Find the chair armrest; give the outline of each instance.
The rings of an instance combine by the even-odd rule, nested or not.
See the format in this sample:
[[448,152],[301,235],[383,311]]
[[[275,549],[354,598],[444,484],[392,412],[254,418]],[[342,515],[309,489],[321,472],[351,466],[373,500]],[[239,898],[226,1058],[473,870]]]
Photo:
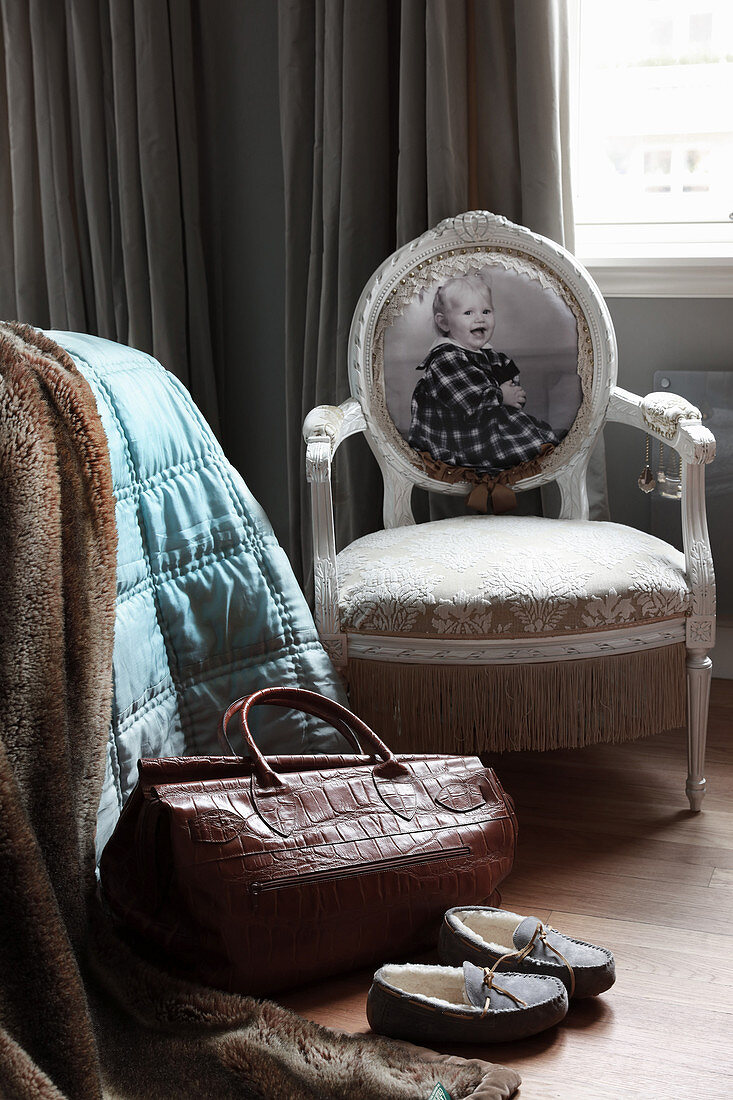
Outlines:
[[360,404],[352,397],[339,406],[322,405],[315,408],[306,416],[303,427],[303,434],[306,444],[306,477],[311,486],[312,527],[314,566],[315,619],[321,640],[337,667],[345,665],[345,640],[341,632],[338,605],[338,580],[331,480],[331,467],[333,456],[340,443],[349,436],[367,428]]
[[688,650],[698,650],[699,660],[715,642],[715,578],[706,517],[705,486],[705,465],[713,461],[716,446],[713,434],[702,425],[700,411],[680,396],[667,393],[652,393],[643,398],[617,387],[612,390],[606,420],[632,424],[676,451],[683,460],[681,514],[685,567],[692,594],[691,606],[686,625]]
[[353,398],[349,398],[339,406],[325,405],[317,406],[307,414],[303,426],[303,436],[307,444],[312,440],[327,438],[331,442],[330,453],[331,458],[342,441],[355,433],[365,430],[366,424],[359,402]]
[[685,462],[695,465],[703,465],[712,462],[715,456],[716,445],[714,435],[702,425],[700,411],[683,397],[667,392],[655,392],[642,397],[615,386],[611,393],[606,419],[635,426],[675,450]]

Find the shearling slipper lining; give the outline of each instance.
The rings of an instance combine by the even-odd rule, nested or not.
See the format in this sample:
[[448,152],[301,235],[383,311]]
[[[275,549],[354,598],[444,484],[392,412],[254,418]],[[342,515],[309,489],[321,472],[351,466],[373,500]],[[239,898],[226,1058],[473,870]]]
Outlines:
[[485,946],[499,954],[503,954],[514,950],[512,935],[524,917],[518,914],[505,910],[495,913],[489,913],[479,910],[465,909],[453,914],[458,931],[468,939],[480,946]]

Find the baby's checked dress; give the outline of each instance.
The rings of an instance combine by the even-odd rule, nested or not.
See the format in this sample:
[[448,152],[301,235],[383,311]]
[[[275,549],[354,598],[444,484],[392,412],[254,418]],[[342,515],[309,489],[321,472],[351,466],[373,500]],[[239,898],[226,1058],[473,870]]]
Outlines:
[[410,446],[450,465],[470,467],[481,473],[494,474],[535,458],[546,444],[558,445],[560,438],[547,423],[519,409],[504,405],[500,386],[520,373],[512,359],[490,347],[473,352],[450,341],[434,346],[417,369],[425,372],[413,391],[409,440]]

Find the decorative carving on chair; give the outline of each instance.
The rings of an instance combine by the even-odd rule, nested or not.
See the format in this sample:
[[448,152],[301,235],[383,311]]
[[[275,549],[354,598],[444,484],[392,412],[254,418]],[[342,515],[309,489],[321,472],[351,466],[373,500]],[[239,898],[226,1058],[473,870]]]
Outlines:
[[347,664],[347,636],[342,634],[334,635],[321,634],[321,641],[331,660],[338,669],[344,669]]
[[693,422],[685,425],[685,435],[691,446],[691,452],[685,455],[686,461],[698,464],[708,464],[713,461],[716,453],[716,442],[711,432],[700,423]]
[[313,409],[305,419],[303,427],[303,435],[306,441],[321,435],[327,435],[331,442],[335,442],[341,429],[344,418],[344,412],[340,407],[331,405],[320,405]]
[[664,392],[652,392],[643,398],[641,408],[644,421],[647,426],[661,435],[668,439],[674,438],[677,433],[680,420],[696,420],[701,421],[702,415],[699,409],[682,397]]
[[688,644],[697,645],[706,649],[710,648],[714,643],[715,638],[714,629],[714,619],[689,619],[687,626],[687,638]]
[[319,631],[331,634],[338,631],[338,575],[335,563],[325,558],[316,558],[314,562],[314,578],[315,604],[317,611],[317,623]]
[[691,615],[703,617],[714,614],[716,598],[716,587],[715,583],[712,557],[710,551],[709,543],[698,539],[689,547],[687,567],[692,590]]
[[510,224],[505,217],[492,214],[486,211],[471,211],[443,221],[436,227],[420,239],[421,244],[426,238],[432,237],[439,239],[447,233],[454,233],[462,241],[466,243],[473,243],[486,238],[491,230],[498,228],[504,229]]
[[571,639],[549,638],[539,645],[530,638],[518,639],[492,638],[488,645],[485,641],[479,646],[471,638],[457,638],[448,642],[444,637],[410,639],[410,646],[401,644],[399,638],[370,635],[350,635],[349,652],[354,657],[402,662],[455,663],[460,665],[514,663],[520,661],[535,661],[539,663],[565,659],[579,659],[647,650],[685,640],[684,624],[671,623],[652,626],[637,627],[635,631],[617,630],[585,635]]
[[715,643],[715,614],[716,592],[712,559],[708,542],[697,540],[689,547],[687,561],[692,590],[692,599],[687,628],[688,644],[709,648]]
[[319,438],[315,437],[310,437],[306,453],[306,477],[309,482],[327,482],[330,478],[332,442],[328,437]]
[[[650,394],[646,399],[618,387],[614,387],[611,393],[607,414],[608,420],[631,425],[648,432],[660,440],[669,444],[682,458],[683,462],[698,465],[711,462],[715,456],[716,444],[714,436],[703,424],[700,418],[699,410],[684,399],[670,393]],[[665,408],[658,408],[655,399],[660,396],[665,400]],[[666,407],[676,411],[671,417],[666,414]],[[644,408],[648,401],[649,415],[645,415]],[[688,419],[689,410],[698,415]],[[674,415],[684,410],[684,415]]]

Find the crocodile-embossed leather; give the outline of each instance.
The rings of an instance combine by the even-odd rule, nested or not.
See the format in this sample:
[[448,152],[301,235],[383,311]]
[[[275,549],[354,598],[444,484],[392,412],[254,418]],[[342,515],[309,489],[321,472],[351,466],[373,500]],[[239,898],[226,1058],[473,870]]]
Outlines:
[[[239,713],[250,757],[203,757],[140,759],[139,780],[104,851],[100,867],[103,890],[113,913],[127,926],[164,951],[170,963],[186,975],[228,991],[266,994],[361,966],[381,963],[434,944],[446,908],[485,902],[512,868],[517,830],[514,810],[493,772],[473,757],[394,755],[363,722],[332,700],[300,689],[267,689],[231,705],[221,728],[225,738],[228,719]],[[263,757],[253,743],[246,719],[250,708],[261,703],[295,707],[349,729],[363,749],[373,748],[373,755]]]

